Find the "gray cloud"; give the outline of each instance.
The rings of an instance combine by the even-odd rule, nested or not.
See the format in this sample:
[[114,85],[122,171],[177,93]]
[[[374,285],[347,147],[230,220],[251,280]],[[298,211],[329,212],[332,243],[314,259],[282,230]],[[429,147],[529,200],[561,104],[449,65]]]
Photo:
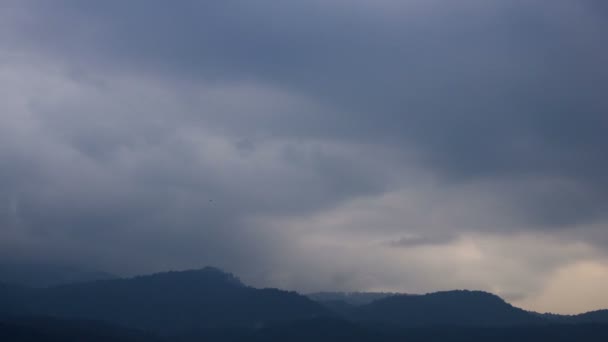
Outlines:
[[[546,244],[581,243],[599,254],[573,252],[556,264],[513,265],[485,250],[483,256],[515,277],[540,273],[530,286],[517,286],[488,269],[465,280],[455,273],[447,277],[448,285],[479,286],[508,293],[530,294],[549,273],[569,263],[605,254],[608,193],[608,167],[603,146],[607,146],[608,73],[603,65],[608,61],[606,7],[601,1],[465,1],[456,5],[443,1],[254,1],[209,2],[119,1],[90,2],[66,1],[8,1],[0,9],[0,90],[0,219],[3,254],[76,259],[125,273],[213,264],[230,269],[254,283],[317,289],[324,286],[347,289],[398,287],[404,280],[398,276],[402,250],[386,245],[414,246],[424,254],[437,248],[463,262],[466,272],[478,261],[470,255],[487,240],[461,245],[471,236],[498,234],[508,240],[538,234],[557,235]],[[436,286],[443,268],[431,258],[407,269],[424,280],[410,283],[413,290]],[[555,258],[558,248],[548,247],[538,259]],[[368,248],[370,255],[357,261],[356,248]],[[388,262],[387,272],[362,272]],[[317,255],[337,260],[321,267]],[[312,280],[306,275],[319,272],[321,280]]]
[[[601,146],[608,144],[605,137],[607,101],[603,95],[608,84],[608,75],[602,66],[608,52],[602,41],[608,29],[599,3],[558,1],[551,5],[470,1],[457,7],[440,2],[396,4],[387,0],[374,5],[362,1],[348,5],[339,1],[298,3],[271,1],[209,4],[193,1],[167,7],[163,2],[106,2],[94,4],[66,1],[62,5],[37,3],[28,10],[31,18],[15,25],[29,44],[56,54],[61,59],[83,70],[99,67],[142,72],[180,81],[256,82],[289,89],[328,107],[324,111],[314,104],[303,110],[286,109],[279,115],[240,117],[222,115],[213,119],[226,130],[242,134],[254,129],[264,137],[294,137],[361,141],[416,148],[433,171],[450,181],[468,181],[480,178],[545,177],[563,178],[591,191],[584,195],[578,209],[597,204],[597,212],[604,210],[602,198],[606,196],[606,169]],[[569,191],[556,189],[551,197],[568,197]],[[583,218],[564,218],[565,223]],[[542,220],[542,214],[532,220]]]
[[387,244],[392,247],[404,248],[408,248],[420,246],[437,245],[442,245],[451,242],[455,239],[447,235],[444,236],[439,236],[435,237],[429,236],[408,236],[400,238],[396,240],[389,241]]

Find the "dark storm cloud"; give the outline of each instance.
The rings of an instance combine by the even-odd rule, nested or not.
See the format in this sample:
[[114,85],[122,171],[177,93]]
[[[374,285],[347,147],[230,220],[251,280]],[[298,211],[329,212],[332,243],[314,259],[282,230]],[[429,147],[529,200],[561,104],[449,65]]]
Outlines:
[[[535,231],[570,232],[578,239],[605,246],[602,229],[608,202],[607,134],[608,48],[604,42],[608,29],[606,5],[600,1],[443,1],[431,0],[407,1],[77,1],[11,1],[0,4],[0,100],[0,223],[5,227],[0,245],[5,253],[38,253],[95,262],[127,272],[213,265],[225,267],[257,283],[315,289],[324,283],[308,276],[319,271],[337,286],[352,290],[402,281],[374,270],[374,280],[366,279],[360,268],[375,269],[386,260],[370,250],[369,259],[359,260],[361,240],[370,239],[375,249],[393,246],[388,253],[414,253],[409,249],[446,248],[445,259],[474,261],[479,252],[459,238],[472,232],[519,234]],[[424,278],[416,286],[435,283],[446,267],[422,251],[409,271]],[[485,256],[491,273],[507,258]],[[463,282],[454,269],[454,285],[475,285],[476,273]],[[530,266],[526,259],[526,275],[548,268],[543,262]],[[565,254],[563,263],[588,255],[577,250]],[[384,267],[401,274],[401,258]],[[512,293],[529,293],[529,288],[514,288]],[[332,259],[338,272],[322,261]],[[539,259],[558,253],[551,248]]]
[[[35,44],[83,68],[109,67],[158,74],[168,78],[220,81],[251,80],[272,84],[299,92],[331,107],[333,111],[294,113],[259,119],[257,128],[265,135],[365,141],[402,146],[415,146],[435,172],[451,181],[471,181],[481,177],[498,178],[564,178],[579,184],[587,192],[578,195],[579,201],[561,200],[569,207],[578,207],[564,223],[584,220],[590,210],[603,211],[608,188],[608,166],[602,146],[608,145],[605,130],[608,126],[608,102],[603,94],[608,90],[608,72],[603,66],[608,57],[608,50],[602,42],[608,30],[603,5],[595,1],[539,3],[467,1],[457,6],[440,2],[378,3],[326,1],[301,3],[269,1],[216,3],[185,1],[168,7],[163,1],[87,3],[67,1],[60,3],[36,3],[28,13],[32,16],[18,27]],[[243,125],[230,118],[215,118],[230,130],[242,132],[252,128],[247,119]],[[550,197],[568,197],[568,190],[555,189]],[[550,214],[549,226],[557,220]]]
[[[90,73],[104,82],[84,82],[44,64],[33,67],[35,57],[28,55],[12,61],[0,74],[5,90],[2,103],[0,200],[2,231],[2,254],[24,255],[30,258],[53,258],[98,265],[121,272],[137,272],[200,266],[210,264],[228,268],[246,276],[251,270],[248,263],[267,265],[284,250],[280,239],[246,221],[255,216],[300,215],[327,208],[353,196],[381,192],[387,185],[385,174],[365,152],[323,141],[277,141],[261,140],[247,146],[240,143],[247,137],[219,132],[204,120],[194,119],[196,113],[222,111],[235,116],[245,109],[251,115],[262,116],[282,101],[289,107],[297,105],[299,100],[275,92],[240,86],[214,90],[194,106],[176,90],[157,81],[133,79],[110,74]],[[252,101],[233,105],[235,95],[239,99],[252,98],[261,103],[255,106]]]

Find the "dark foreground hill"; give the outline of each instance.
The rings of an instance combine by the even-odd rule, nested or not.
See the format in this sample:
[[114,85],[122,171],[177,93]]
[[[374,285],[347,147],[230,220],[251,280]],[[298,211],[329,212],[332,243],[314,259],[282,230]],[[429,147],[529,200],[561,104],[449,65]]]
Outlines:
[[104,342],[112,341],[115,342],[163,342],[160,338],[148,333],[140,331],[118,327],[99,322],[76,320],[71,321],[45,317],[14,317],[0,319],[0,341],[13,342]]
[[76,320],[63,320],[37,317],[13,319],[8,321],[0,320],[0,341],[21,342],[148,342],[186,342],[205,341],[228,342],[306,342],[310,341],[321,342],[399,342],[403,341],[414,342],[535,342],[541,341],[562,342],[608,342],[608,325],[592,324],[576,324],[488,327],[421,327],[387,331],[369,327],[361,324],[333,318],[319,318],[303,320],[276,322],[258,329],[212,329],[161,337],[145,332],[118,327],[104,323]]
[[272,342],[277,341],[306,342],[304,341],[327,342],[346,341],[363,342],[489,342],[603,342],[608,341],[608,325],[590,324],[532,325],[507,326],[495,327],[444,327],[446,326],[409,328],[397,330],[380,330],[349,322],[327,319],[318,319],[301,322],[292,322],[285,324],[267,327],[242,338],[240,341]]

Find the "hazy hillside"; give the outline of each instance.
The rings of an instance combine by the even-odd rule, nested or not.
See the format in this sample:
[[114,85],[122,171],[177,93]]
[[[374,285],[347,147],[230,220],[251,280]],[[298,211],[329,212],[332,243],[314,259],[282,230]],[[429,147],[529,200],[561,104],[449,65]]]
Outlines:
[[307,294],[308,297],[316,301],[324,303],[325,302],[333,302],[340,301],[350,305],[362,305],[371,303],[373,301],[396,295],[400,295],[398,293],[382,292],[318,292],[314,293]]

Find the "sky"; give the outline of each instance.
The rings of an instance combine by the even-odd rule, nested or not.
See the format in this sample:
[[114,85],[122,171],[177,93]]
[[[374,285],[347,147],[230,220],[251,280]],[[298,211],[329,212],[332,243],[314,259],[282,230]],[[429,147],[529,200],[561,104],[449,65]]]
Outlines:
[[237,274],[246,284],[303,291],[393,291],[416,293],[462,288],[490,291],[523,308],[545,312],[575,313],[608,307],[608,133],[608,43],[608,6],[602,0],[460,0],[366,0],[146,1],[8,0],[0,2],[0,260],[35,260],[75,264],[123,275],[215,266]]

